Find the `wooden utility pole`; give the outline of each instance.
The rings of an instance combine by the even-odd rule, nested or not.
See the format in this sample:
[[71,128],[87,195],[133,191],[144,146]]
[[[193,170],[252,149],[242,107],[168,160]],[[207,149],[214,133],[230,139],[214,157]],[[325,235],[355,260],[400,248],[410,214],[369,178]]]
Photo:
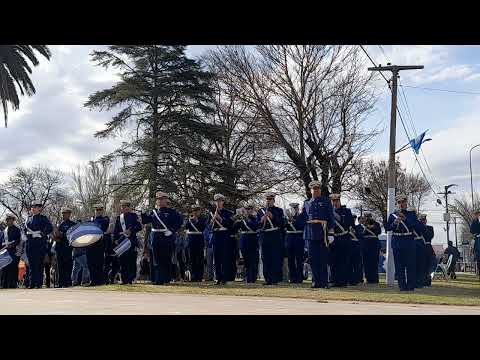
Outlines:
[[[397,83],[399,71],[406,70],[423,69],[425,66],[403,66],[391,65],[390,63],[385,66],[381,66],[368,68],[369,71],[390,71],[392,74],[392,78],[390,81],[390,87],[392,95],[391,100],[391,115],[390,134],[389,157],[388,180],[388,192],[387,213],[387,217],[395,211],[395,199],[396,177],[395,161],[396,145],[396,124],[397,102]],[[394,269],[393,254],[391,246],[391,241],[392,233],[390,230],[387,234],[386,274],[387,285],[393,286],[394,282]]]

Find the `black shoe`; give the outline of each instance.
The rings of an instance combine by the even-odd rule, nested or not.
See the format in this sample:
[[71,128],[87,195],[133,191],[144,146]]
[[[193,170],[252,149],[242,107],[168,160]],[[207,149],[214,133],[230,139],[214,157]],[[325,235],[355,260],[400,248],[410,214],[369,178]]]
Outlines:
[[214,284],[215,285],[222,285],[222,281],[216,280]]
[[316,284],[312,284],[311,287],[312,288],[321,288],[321,286]]
[[223,281],[222,284],[225,285],[227,284],[227,281]]
[[266,282],[262,285],[265,286],[269,286],[273,284],[270,282]]

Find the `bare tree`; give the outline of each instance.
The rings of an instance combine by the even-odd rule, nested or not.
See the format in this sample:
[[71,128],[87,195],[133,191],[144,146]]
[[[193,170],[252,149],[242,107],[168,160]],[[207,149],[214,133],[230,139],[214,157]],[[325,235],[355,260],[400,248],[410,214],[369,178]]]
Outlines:
[[291,165],[296,169],[298,179],[302,181],[307,195],[309,197],[308,184],[312,179],[320,179],[334,191],[340,191],[356,162],[370,147],[377,130],[363,131],[362,127],[365,117],[373,108],[375,97],[371,80],[374,75],[366,72],[357,47],[308,45],[300,46],[275,45],[271,46],[258,46],[253,50],[244,46],[224,46],[208,53],[209,61],[222,71],[226,80],[242,100],[257,113],[262,126],[268,129],[272,141],[284,150],[274,158],[278,163]]
[[59,171],[53,170],[46,167],[37,166],[32,168],[26,168],[20,167],[16,169],[14,174],[8,178],[6,182],[0,185],[0,205],[15,215],[18,219],[19,224],[23,226],[24,221],[23,217],[27,215],[33,200],[39,200],[43,203],[47,217],[59,213],[60,198],[68,201],[68,193],[64,187],[64,175]]
[[454,198],[453,205],[449,205],[449,211],[455,215],[459,216],[461,220],[461,233],[466,237],[470,239],[472,238],[470,231],[470,227],[475,217],[473,212],[480,208],[480,196],[478,193],[474,193],[474,203],[472,207],[472,205],[470,197],[464,195],[459,198]]
[[[356,177],[356,182],[349,193],[353,199],[359,201],[361,205],[386,221],[387,213],[387,192],[388,166],[387,162],[383,160],[378,162],[371,160],[361,164],[359,167],[359,172]],[[423,177],[419,174],[407,173],[397,159],[396,168],[397,194],[404,194],[408,197],[409,205],[414,208],[419,212],[427,197],[431,190],[429,185]]]

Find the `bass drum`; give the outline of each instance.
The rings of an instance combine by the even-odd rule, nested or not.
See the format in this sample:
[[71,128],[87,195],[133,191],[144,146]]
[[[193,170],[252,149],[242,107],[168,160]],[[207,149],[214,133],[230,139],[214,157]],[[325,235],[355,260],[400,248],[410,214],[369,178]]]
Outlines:
[[69,242],[70,246],[79,248],[88,246],[96,242],[102,238],[103,232],[98,225],[94,222],[84,222],[73,226],[67,231],[66,235]]

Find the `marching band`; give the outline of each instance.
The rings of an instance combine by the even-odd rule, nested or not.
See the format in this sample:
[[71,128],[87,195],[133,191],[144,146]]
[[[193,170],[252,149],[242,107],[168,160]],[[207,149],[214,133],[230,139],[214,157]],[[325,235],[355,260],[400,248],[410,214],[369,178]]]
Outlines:
[[[265,206],[256,210],[252,202],[234,212],[225,208],[225,195],[214,194],[215,210],[203,215],[201,206],[193,206],[187,219],[171,206],[168,194],[158,190],[154,208],[137,214],[131,207],[131,201],[120,201],[120,212],[112,226],[102,204],[95,204],[93,208],[95,214],[89,221],[99,233],[96,239],[92,233],[87,247],[74,244],[73,236],[89,236],[88,228],[71,220],[72,210],[66,207],[61,210],[63,221],[55,226],[42,214],[43,204],[37,201],[32,202],[31,213],[25,224],[26,246],[22,255],[21,229],[15,225],[16,216],[7,214],[0,254],[1,283],[4,288],[17,288],[19,260],[25,259],[27,270],[25,285],[29,288],[42,288],[44,274],[44,259],[52,242],[52,250],[56,255],[57,287],[69,287],[80,283],[79,272],[87,285],[94,286],[114,283],[119,271],[122,284],[132,284],[137,278],[138,249],[143,246],[137,235],[147,223],[151,225],[151,231],[145,244],[143,255],[150,265],[149,273],[152,284],[165,285],[175,281],[176,266],[181,263],[182,279],[193,282],[212,280],[209,249],[213,249],[213,261],[215,285],[223,285],[236,279],[239,259],[243,260],[243,281],[248,284],[255,283],[259,276],[259,264],[261,259],[265,287],[284,282],[286,274],[283,268],[284,260],[288,259],[288,281],[292,284],[300,284],[308,277],[305,271],[307,262],[312,276],[312,288],[322,288],[355,286],[364,282],[374,284],[379,282],[378,272],[381,226],[369,212],[358,218],[342,203],[340,194],[332,194],[328,197],[322,194],[322,183],[313,180],[309,185],[312,197],[304,201],[302,209],[298,203],[291,203],[287,212],[275,205],[275,194],[270,192],[265,195]],[[426,224],[426,215],[417,216],[416,212],[407,208],[407,197],[400,194],[397,198],[398,209],[388,217],[384,230],[393,232],[392,245],[396,274],[400,290],[407,291],[431,285],[430,276],[433,228]],[[182,254],[186,252],[188,256],[178,255],[177,248],[180,231],[184,234],[186,245]]]

